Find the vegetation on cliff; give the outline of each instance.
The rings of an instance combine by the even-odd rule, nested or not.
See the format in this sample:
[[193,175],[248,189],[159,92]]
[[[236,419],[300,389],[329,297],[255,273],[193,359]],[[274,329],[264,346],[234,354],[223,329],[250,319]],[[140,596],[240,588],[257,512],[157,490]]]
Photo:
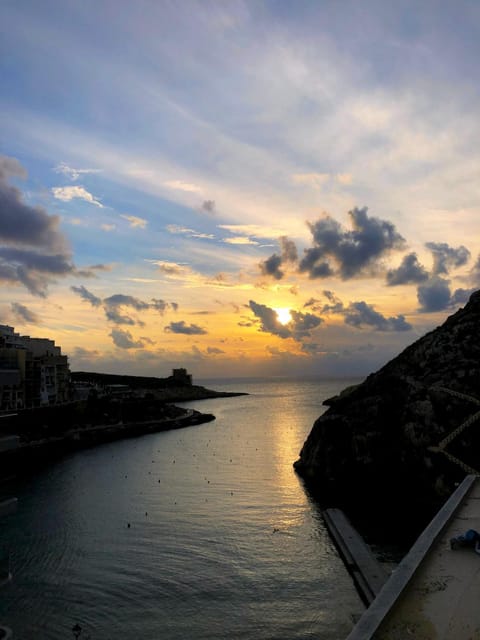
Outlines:
[[[423,526],[469,470],[480,469],[480,414],[475,417],[480,408],[480,292],[476,292],[465,307],[447,319],[444,324],[417,341],[361,384],[328,401],[329,409],[316,421],[295,465],[307,484],[325,505],[341,506],[353,514],[362,514],[377,526],[388,519],[403,530],[407,524],[416,532]],[[449,443],[445,438],[461,425],[466,425]]]

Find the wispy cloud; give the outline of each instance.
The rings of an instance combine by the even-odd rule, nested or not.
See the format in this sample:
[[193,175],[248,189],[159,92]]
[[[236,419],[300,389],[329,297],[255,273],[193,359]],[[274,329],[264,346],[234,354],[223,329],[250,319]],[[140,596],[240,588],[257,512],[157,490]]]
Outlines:
[[238,245],[256,245],[260,244],[256,241],[249,238],[245,236],[235,236],[233,237],[228,237],[223,239],[223,242],[227,244]]
[[11,306],[12,312],[17,320],[18,320],[22,323],[24,322],[32,324],[39,324],[40,320],[39,316],[34,312],[29,309],[24,305],[19,303],[12,303]]
[[123,214],[121,214],[120,217],[128,221],[130,227],[134,228],[145,229],[147,225],[147,220],[143,218],[131,215]]
[[56,199],[67,202],[76,199],[80,199],[85,201],[98,207],[102,208],[105,206],[82,186],[72,185],[74,186],[58,187],[53,187],[52,190],[53,195]]
[[192,193],[201,193],[202,191],[201,187],[195,184],[180,180],[170,180],[163,183],[167,188],[174,190],[182,191]]
[[65,163],[61,162],[54,168],[54,172],[65,175],[71,179],[76,180],[83,175],[101,173],[101,169],[83,168],[77,169],[69,166]]
[[165,227],[169,233],[180,235],[185,235],[189,237],[203,239],[214,239],[215,237],[213,234],[203,233],[190,228],[174,224],[170,224]]

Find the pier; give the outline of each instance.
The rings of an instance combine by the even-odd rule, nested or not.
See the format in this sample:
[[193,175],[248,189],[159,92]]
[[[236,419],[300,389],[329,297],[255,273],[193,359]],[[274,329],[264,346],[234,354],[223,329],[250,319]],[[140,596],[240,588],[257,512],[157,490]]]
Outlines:
[[468,475],[423,532],[411,549],[383,586],[377,596],[353,629],[346,640],[404,640],[411,637],[417,640],[470,640],[480,637],[480,557],[472,548],[451,550],[450,539],[459,535],[470,529],[480,530],[480,478],[475,475]]

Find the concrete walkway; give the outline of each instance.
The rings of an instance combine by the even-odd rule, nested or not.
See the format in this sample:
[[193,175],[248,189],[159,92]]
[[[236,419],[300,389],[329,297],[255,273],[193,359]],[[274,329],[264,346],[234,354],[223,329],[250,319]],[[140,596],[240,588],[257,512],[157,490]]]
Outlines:
[[471,528],[480,531],[480,477],[468,476],[426,529],[386,583],[375,601],[365,613],[347,640],[452,640],[480,640],[480,556],[471,549],[450,550],[449,540]]

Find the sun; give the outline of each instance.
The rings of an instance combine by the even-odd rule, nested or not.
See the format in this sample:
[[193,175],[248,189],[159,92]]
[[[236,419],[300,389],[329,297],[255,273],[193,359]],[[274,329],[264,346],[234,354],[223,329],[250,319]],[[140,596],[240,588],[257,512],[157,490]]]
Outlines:
[[283,325],[287,325],[292,319],[290,309],[286,308],[274,308],[275,313],[276,311],[278,321]]

